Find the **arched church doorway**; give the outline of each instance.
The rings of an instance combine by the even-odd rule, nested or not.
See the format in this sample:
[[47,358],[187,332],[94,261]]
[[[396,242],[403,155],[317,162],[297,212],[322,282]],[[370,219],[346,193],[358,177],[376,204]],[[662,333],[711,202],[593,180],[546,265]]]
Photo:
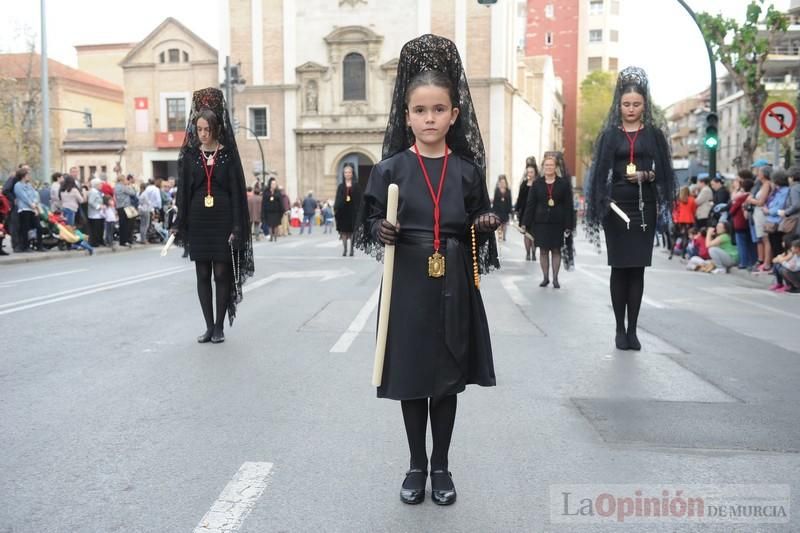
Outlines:
[[362,191],[365,190],[370,174],[374,165],[373,161],[362,153],[353,152],[342,157],[338,164],[336,173],[337,177],[337,185],[343,180],[343,168],[346,163],[350,163],[355,167],[357,180]]

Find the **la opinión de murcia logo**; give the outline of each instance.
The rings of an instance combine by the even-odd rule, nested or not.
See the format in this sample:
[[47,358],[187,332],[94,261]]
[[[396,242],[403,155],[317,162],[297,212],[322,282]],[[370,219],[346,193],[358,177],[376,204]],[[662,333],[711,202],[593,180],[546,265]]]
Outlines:
[[788,523],[790,515],[790,485],[689,485],[685,486],[589,485],[560,485],[551,487],[550,493],[551,507],[551,521],[555,523],[576,522],[582,523],[627,522],[642,522],[743,523]]

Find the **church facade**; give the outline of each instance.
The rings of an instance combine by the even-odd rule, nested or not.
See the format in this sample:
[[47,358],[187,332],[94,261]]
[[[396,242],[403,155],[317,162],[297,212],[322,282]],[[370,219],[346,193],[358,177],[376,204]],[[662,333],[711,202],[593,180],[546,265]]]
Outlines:
[[[244,129],[236,136],[248,180],[264,175],[275,176],[293,200],[313,191],[318,200],[333,198],[345,162],[355,163],[360,183],[365,184],[372,166],[380,160],[400,50],[405,42],[425,33],[434,33],[454,40],[464,61],[487,153],[487,178],[491,187],[500,173],[512,176],[523,172],[525,156],[541,154],[541,129],[549,121],[516,86],[516,78],[524,73],[518,57],[519,10],[514,2],[501,2],[488,9],[470,0],[421,0],[402,2],[386,0],[225,0],[221,13],[226,31],[220,47],[220,64],[227,55],[232,64],[241,64],[238,75],[247,81],[234,92],[234,115]],[[266,172],[262,172],[261,149],[264,153]]]

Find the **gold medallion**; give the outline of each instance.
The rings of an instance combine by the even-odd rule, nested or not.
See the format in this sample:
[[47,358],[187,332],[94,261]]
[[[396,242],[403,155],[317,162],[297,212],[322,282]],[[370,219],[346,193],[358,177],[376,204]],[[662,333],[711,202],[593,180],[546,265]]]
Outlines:
[[632,175],[636,173],[637,172],[637,168],[635,164],[636,163],[629,163],[626,168],[626,171],[627,175]]
[[270,196],[269,201],[274,201],[274,196]]
[[351,197],[348,195],[346,198],[346,202],[350,202],[351,201]]
[[204,199],[204,204],[206,208],[212,208],[214,205],[214,199],[212,195],[207,195]]
[[428,262],[428,273],[429,277],[434,278],[439,278],[445,276],[445,258],[437,250],[433,255],[429,257]]
[[555,205],[555,203],[553,199],[552,198],[548,199],[548,203],[547,201],[549,207],[554,207]]

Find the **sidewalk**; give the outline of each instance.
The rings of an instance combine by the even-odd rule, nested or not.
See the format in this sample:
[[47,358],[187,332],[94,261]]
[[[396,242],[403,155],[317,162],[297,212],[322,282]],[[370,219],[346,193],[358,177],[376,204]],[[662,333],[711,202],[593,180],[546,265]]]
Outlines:
[[[0,267],[7,265],[13,265],[57,259],[84,257],[90,256],[86,250],[59,250],[55,248],[47,251],[39,252],[11,253],[7,256],[0,256]],[[99,255],[128,252],[149,249],[162,246],[161,244],[135,244],[130,247],[120,246],[116,245],[115,248],[100,247],[94,248],[94,254]]]

